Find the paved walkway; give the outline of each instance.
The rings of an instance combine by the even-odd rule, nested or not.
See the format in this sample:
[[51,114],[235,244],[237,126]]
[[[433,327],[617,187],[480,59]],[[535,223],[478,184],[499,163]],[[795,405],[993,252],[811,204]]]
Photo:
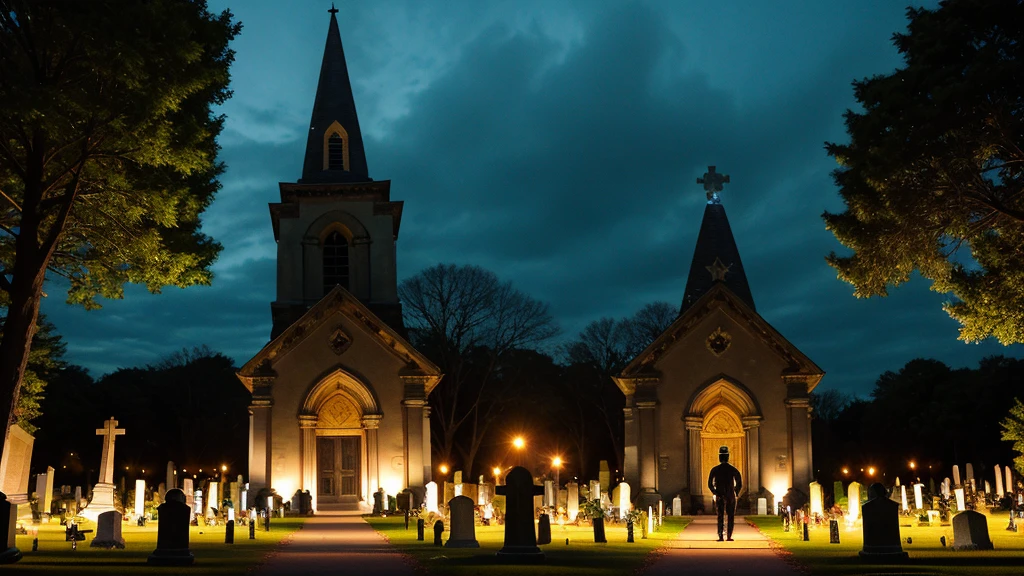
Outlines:
[[715,516],[697,516],[679,535],[678,539],[668,543],[668,551],[654,562],[644,574],[651,576],[675,576],[682,573],[716,575],[794,576],[802,573],[785,561],[782,556],[771,548],[769,539],[747,523],[742,517],[737,517],[732,542],[717,542],[717,520]]
[[354,574],[376,576],[401,576],[414,574],[414,565],[409,557],[394,552],[385,539],[370,527],[360,516],[358,512],[321,512],[306,520],[302,528],[291,535],[263,564],[255,573],[261,576],[296,575],[311,576],[321,575]]

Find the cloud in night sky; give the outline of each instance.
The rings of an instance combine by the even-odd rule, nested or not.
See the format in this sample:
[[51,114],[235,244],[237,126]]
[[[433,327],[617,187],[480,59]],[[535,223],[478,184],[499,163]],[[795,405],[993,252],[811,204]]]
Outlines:
[[[829,174],[836,165],[823,151],[824,140],[845,140],[841,113],[854,104],[850,82],[901,65],[889,37],[906,26],[903,7],[893,2],[611,2],[343,2],[339,20],[373,179],[392,179],[392,199],[406,201],[398,252],[400,279],[438,262],[481,265],[549,304],[568,338],[594,319],[629,315],[652,300],[680,303],[706,198],[696,181],[711,163],[732,178],[722,195],[759,313],[827,372],[822,385],[866,395],[878,376],[916,357],[933,357],[958,367],[992,354],[1022,355],[1022,346],[968,345],[956,340],[958,325],[939,308],[943,299],[918,278],[884,299],[858,300],[823,259],[829,251],[843,249],[823,226],[821,212],[843,208]],[[213,285],[151,295],[136,286],[98,312],[64,306],[59,285],[49,286],[44,310],[68,341],[69,359],[101,374],[120,367],[151,363],[182,347],[205,343],[243,363],[267,341],[275,289],[275,247],[266,203],[278,201],[277,182],[297,180],[328,22],[325,3],[220,2],[211,2],[215,11],[229,6],[244,26],[233,71],[234,98],[222,108],[229,120],[221,140],[227,170],[218,198],[204,216],[204,229],[224,245]]]

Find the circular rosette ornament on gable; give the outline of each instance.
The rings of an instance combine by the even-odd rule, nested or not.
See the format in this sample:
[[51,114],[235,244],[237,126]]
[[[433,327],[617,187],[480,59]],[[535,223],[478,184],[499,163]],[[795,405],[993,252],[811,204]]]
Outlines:
[[335,354],[340,355],[350,347],[352,343],[351,337],[339,326],[335,330],[330,337],[329,344],[332,350]]
[[706,340],[706,346],[709,351],[717,357],[721,356],[730,346],[732,338],[729,334],[718,327],[714,332],[710,334]]

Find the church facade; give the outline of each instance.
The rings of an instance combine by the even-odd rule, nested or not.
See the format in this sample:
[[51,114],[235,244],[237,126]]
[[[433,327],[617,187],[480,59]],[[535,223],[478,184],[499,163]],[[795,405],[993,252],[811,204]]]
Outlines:
[[270,204],[270,214],[277,247],[277,295],[271,306],[273,324],[270,342],[236,373],[252,395],[250,414],[249,477],[250,489],[271,488],[287,500],[297,491],[310,491],[314,509],[335,506],[355,509],[366,507],[379,487],[392,495],[407,488],[421,495],[431,470],[428,396],[441,377],[439,369],[407,342],[397,293],[396,246],[404,203],[390,200],[390,182],[370,179],[336,14],[332,11],[300,180],[294,183],[279,183],[281,202]]
[[728,179],[711,168],[702,180],[708,197],[678,319],[614,379],[625,398],[624,476],[643,503],[681,496],[685,514],[700,508],[711,510],[711,495],[706,484],[710,471],[718,462],[719,447],[729,446],[731,463],[741,472],[744,486],[740,502],[749,498],[753,507],[755,495],[763,486],[779,501],[791,486],[807,494],[813,478],[809,395],[825,373],[757,313],[726,214],[717,194]]

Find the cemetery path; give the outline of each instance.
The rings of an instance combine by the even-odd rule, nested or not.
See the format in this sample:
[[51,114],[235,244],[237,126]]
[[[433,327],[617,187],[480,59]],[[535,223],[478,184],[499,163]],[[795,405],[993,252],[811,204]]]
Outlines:
[[793,576],[801,574],[799,570],[785,561],[781,555],[771,548],[771,540],[751,526],[741,517],[736,518],[732,542],[717,542],[717,518],[713,516],[697,516],[676,538],[667,544],[668,551],[652,563],[645,573],[646,576],[673,576],[684,573],[716,575],[723,574],[738,576],[747,574],[761,576]]
[[366,523],[357,512],[321,512],[307,519],[303,526],[277,548],[255,573],[260,576],[297,575],[309,576],[348,573],[357,573],[361,575],[414,575],[416,566],[411,558],[394,552],[385,539]]

